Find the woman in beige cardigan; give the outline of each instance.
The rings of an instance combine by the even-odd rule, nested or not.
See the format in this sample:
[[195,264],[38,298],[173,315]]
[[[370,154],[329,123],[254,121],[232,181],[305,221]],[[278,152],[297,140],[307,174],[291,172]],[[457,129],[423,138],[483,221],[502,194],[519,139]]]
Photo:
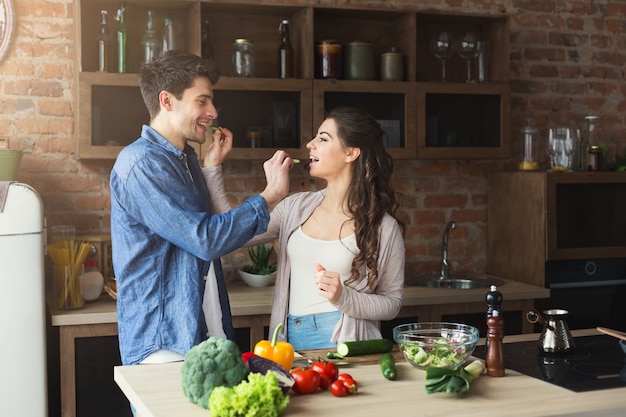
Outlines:
[[[403,237],[405,226],[396,216],[398,202],[390,181],[393,166],[391,157],[383,146],[383,132],[377,121],[364,111],[356,108],[343,107],[332,110],[320,126],[316,135],[307,145],[310,157],[309,170],[311,176],[325,180],[327,187],[320,191],[294,193],[282,201],[273,209],[267,232],[254,238],[248,245],[253,245],[278,239],[278,272],[275,287],[270,326],[270,335],[278,323],[285,324],[279,335],[280,340],[288,340],[296,350],[330,348],[342,341],[364,340],[381,338],[378,321],[395,319],[401,308],[404,280],[405,250]],[[216,183],[208,178],[208,184]]]

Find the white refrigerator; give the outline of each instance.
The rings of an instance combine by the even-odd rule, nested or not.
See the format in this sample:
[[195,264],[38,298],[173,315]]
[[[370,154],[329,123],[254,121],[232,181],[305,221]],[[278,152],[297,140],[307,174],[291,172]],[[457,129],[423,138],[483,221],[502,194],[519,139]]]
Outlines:
[[37,192],[27,184],[15,182],[0,182],[0,369],[0,406],[2,416],[48,417],[47,388],[45,300],[44,279],[45,227],[42,202]]

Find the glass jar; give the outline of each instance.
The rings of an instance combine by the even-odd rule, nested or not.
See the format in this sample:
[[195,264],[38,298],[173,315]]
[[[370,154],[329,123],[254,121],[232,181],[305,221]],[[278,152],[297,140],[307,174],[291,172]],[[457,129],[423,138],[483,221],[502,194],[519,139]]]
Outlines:
[[54,266],[53,279],[53,298],[54,308],[67,310],[78,309],[84,307],[84,299],[80,290],[80,277],[83,271],[82,265],[88,254],[90,247],[85,249],[83,245],[76,240],[76,227],[72,225],[61,225],[57,226],[51,226],[49,232],[50,242],[47,246],[47,252],[51,259]]
[[341,60],[342,48],[338,41],[334,40],[322,40],[316,44],[317,58],[317,78],[341,78]]
[[522,136],[522,146],[521,159],[518,165],[519,170],[524,171],[533,171],[539,169],[539,162],[538,160],[539,156],[538,129],[533,124],[532,119],[527,119],[526,124],[521,130]]
[[232,61],[232,77],[255,77],[255,54],[254,43],[247,39],[236,39],[233,44]]

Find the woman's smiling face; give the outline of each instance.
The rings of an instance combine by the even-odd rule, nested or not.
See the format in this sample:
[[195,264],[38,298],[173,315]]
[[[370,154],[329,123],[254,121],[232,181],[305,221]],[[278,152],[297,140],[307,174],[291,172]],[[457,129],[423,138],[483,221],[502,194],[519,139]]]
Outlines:
[[349,158],[350,148],[346,148],[340,138],[338,132],[337,125],[334,119],[326,119],[320,126],[316,135],[313,139],[308,142],[306,146],[309,151],[310,162],[309,169],[311,175],[317,177],[328,179],[349,169],[349,164],[353,159]]

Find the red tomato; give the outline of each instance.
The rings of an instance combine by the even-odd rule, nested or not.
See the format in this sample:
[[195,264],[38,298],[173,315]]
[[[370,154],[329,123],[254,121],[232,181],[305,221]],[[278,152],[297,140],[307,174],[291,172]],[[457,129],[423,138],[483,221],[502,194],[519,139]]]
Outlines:
[[319,389],[320,385],[320,375],[312,369],[299,369],[295,368],[297,369],[292,370],[291,374],[294,378],[295,382],[292,387],[293,391],[299,394],[306,394],[315,392]]
[[327,390],[333,381],[330,380],[327,375],[323,374],[320,374],[318,371],[318,375],[320,376],[320,383],[319,388],[322,390]]
[[357,392],[358,390],[358,384],[353,378],[350,374],[344,373],[339,375],[337,380],[342,382],[349,391],[349,393],[353,394]]
[[336,380],[331,384],[331,388],[330,389],[333,396],[340,397],[346,396],[350,394],[348,389],[344,384],[342,381]]
[[242,355],[242,360],[247,364],[250,357],[255,356],[257,356],[252,352],[243,352]]
[[338,366],[331,362],[317,361],[311,364],[311,368],[323,376],[326,376],[329,381],[329,384],[333,382],[337,379],[338,375]]

